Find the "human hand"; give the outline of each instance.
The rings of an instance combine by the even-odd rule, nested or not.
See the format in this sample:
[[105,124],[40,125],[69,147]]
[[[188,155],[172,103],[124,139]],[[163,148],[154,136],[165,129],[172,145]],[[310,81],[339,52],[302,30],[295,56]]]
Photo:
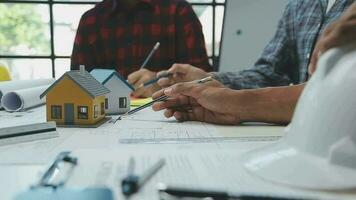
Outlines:
[[157,98],[163,95],[169,96],[168,100],[161,102],[156,102],[152,107],[154,111],[165,110],[164,114],[166,118],[174,117],[179,121],[197,121],[220,124],[231,124],[235,125],[240,123],[239,115],[236,108],[238,104],[237,100],[233,98],[232,90],[227,88],[212,86],[215,83],[198,84],[195,82],[188,82],[186,83],[179,83],[165,89],[163,89],[153,94],[153,99]]
[[162,78],[158,81],[158,85],[162,87],[167,87],[180,82],[187,82],[203,78],[208,77],[210,74],[199,68],[192,66],[188,64],[175,64],[168,70],[159,72],[156,76],[160,76],[163,74],[168,73],[173,75],[171,76],[163,78]]
[[340,19],[331,24],[324,32],[320,39],[318,41],[314,50],[308,70],[309,74],[313,74],[316,69],[318,60],[320,56],[328,50],[334,47],[340,46],[354,42],[356,42],[356,3],[353,3],[347,10],[344,15],[340,17]]
[[136,89],[132,94],[133,96],[138,97],[150,97],[156,91],[160,89],[161,88],[157,85],[159,84],[151,84],[153,85],[147,87],[143,87],[143,84],[148,81],[156,77],[156,73],[144,68],[132,73],[128,77],[128,82],[133,85]]

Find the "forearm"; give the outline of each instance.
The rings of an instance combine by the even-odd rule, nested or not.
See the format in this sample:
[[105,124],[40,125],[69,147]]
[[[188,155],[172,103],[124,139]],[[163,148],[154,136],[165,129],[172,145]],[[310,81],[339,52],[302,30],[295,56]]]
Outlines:
[[226,86],[232,89],[238,90],[245,89],[253,89],[269,87],[285,86],[290,84],[292,82],[286,74],[277,74],[273,68],[267,65],[263,65],[261,66],[256,66],[250,69],[245,70],[238,72],[213,73],[213,77]]
[[261,89],[246,90],[234,91],[234,95],[237,100],[236,108],[234,109],[238,114],[242,122],[258,122],[281,123],[289,123],[293,115],[296,104],[304,88],[305,83],[301,85],[282,87],[267,88]]

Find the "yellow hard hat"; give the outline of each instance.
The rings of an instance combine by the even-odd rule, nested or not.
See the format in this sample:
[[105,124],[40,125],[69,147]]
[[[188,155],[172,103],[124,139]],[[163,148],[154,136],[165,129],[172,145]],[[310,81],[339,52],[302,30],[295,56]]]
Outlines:
[[2,64],[0,62],[0,81],[7,81],[11,80],[11,77],[9,72],[6,67]]

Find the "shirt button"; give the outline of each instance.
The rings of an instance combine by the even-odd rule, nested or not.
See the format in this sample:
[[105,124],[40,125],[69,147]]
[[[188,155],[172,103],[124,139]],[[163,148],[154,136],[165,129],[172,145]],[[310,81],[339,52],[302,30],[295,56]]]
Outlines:
[[308,53],[306,57],[308,59],[310,59],[310,55],[312,54]]

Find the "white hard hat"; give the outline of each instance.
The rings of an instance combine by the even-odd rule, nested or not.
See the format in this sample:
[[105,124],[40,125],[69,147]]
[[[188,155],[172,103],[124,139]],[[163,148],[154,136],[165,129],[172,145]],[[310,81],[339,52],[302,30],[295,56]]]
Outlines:
[[244,165],[247,170],[265,179],[275,182],[303,188],[336,190],[356,188],[356,45],[331,50],[323,55],[318,64],[318,69],[306,86],[298,103],[290,126],[285,129],[286,136],[277,143],[249,153],[244,158],[245,162]]

